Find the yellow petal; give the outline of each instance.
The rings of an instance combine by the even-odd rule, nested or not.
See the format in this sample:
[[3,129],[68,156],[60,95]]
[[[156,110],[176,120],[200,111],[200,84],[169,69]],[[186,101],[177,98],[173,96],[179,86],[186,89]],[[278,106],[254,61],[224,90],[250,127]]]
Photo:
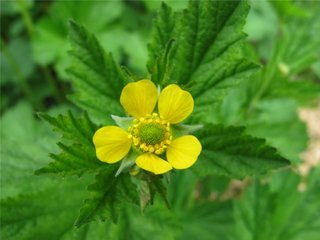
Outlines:
[[188,168],[193,165],[196,161],[201,151],[202,147],[198,139],[195,137],[191,135],[186,135],[181,137],[180,137],[172,141],[172,143],[168,146],[166,155],[169,163],[176,169],[183,169]]
[[125,157],[128,153],[131,147],[132,140],[128,138],[128,133],[122,129],[118,127],[114,126],[108,126],[100,128],[96,131],[93,137],[93,141],[96,149],[96,155],[98,159],[104,162],[110,163],[114,163],[119,161]]
[[171,170],[172,168],[170,164],[166,161],[151,153],[147,153],[139,156],[136,160],[136,164],[141,168],[147,171],[152,172],[155,174],[162,174],[167,172]]
[[149,80],[140,80],[140,81],[128,84],[123,88],[120,99],[121,104],[127,112],[131,115],[136,118],[144,117],[148,114],[151,114],[156,104],[157,98],[157,89],[153,82]]
[[190,115],[193,110],[194,102],[192,96],[189,92],[182,90],[178,85],[172,84],[162,90],[160,94],[159,99],[158,106],[160,115],[167,121],[171,123],[178,123],[182,121]]

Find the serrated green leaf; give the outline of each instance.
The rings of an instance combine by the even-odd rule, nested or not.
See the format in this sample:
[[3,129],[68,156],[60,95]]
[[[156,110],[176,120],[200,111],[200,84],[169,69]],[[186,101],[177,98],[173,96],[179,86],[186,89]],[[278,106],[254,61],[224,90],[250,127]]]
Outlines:
[[[154,27],[150,48],[150,54],[149,65],[156,62],[165,50],[165,44],[171,39],[175,40],[176,48],[171,55],[169,62],[169,67],[172,67],[171,75],[167,78],[172,82],[182,85],[190,91],[195,99],[195,108],[193,113],[194,117],[210,120],[210,116],[206,113],[211,112],[214,105],[221,101],[228,89],[236,85],[242,80],[249,77],[257,68],[256,65],[242,58],[241,53],[241,45],[245,36],[242,30],[249,8],[245,1],[190,1],[187,9],[180,14],[173,14],[170,8],[163,4],[158,14]],[[160,72],[164,69],[156,69]]]
[[172,64],[170,64],[171,58],[172,53],[173,53],[176,46],[175,42],[172,38],[166,45],[164,51],[160,53],[155,62],[153,66],[150,67],[151,76],[151,80],[157,84],[161,86],[166,85],[169,81],[170,83],[170,77],[174,68]]
[[1,234],[1,238],[6,239],[56,239],[61,237],[68,231],[72,231],[73,227],[72,226],[77,213],[77,209],[80,205],[79,197],[83,197],[83,192],[78,190],[82,188],[79,182],[75,182],[74,179],[66,179],[69,181],[60,182],[52,180],[46,182],[46,188],[34,193],[25,192],[21,192],[21,195],[7,198],[1,200],[1,223],[2,227]]
[[108,123],[112,122],[110,115],[112,114],[121,116],[125,115],[119,101],[122,88],[125,84],[124,78],[114,60],[111,54],[106,54],[104,50],[95,37],[87,32],[84,27],[82,27],[71,21],[70,24],[70,38],[72,49],[70,52],[73,60],[73,64],[68,71],[72,77],[72,81],[75,93],[69,97],[73,102],[83,109],[88,111],[99,123]]
[[53,173],[65,175],[68,174],[74,174],[81,176],[85,172],[89,172],[108,166],[96,158],[95,149],[92,140],[92,136],[97,128],[90,120],[86,113],[82,118],[75,118],[70,111],[67,116],[59,115],[55,118],[45,114],[39,114],[41,117],[52,125],[53,129],[62,133],[62,142],[57,143],[62,152],[58,154],[51,154],[50,156],[54,161],[47,166],[36,171],[36,174]]
[[80,213],[78,218],[76,221],[75,226],[79,227],[83,225],[92,221],[100,220],[101,221],[112,220],[113,222],[117,222],[119,214],[121,214],[124,204],[128,204],[129,201],[138,204],[137,191],[136,193],[135,185],[130,181],[130,176],[121,174],[123,175],[116,177],[115,176],[117,170],[116,167],[111,167],[104,171],[97,174],[94,184],[89,185],[88,189],[91,194],[91,196],[85,200],[83,207],[80,209]]
[[[189,7],[182,14],[174,30],[176,35],[184,40],[177,38],[177,51],[175,55],[175,69],[172,78],[180,84],[186,84],[193,80],[192,85],[196,82],[201,82],[209,76],[212,76],[226,61],[235,60],[229,67],[239,65],[236,58],[240,56],[236,52],[235,45],[239,48],[238,42],[246,36],[242,32],[242,27],[249,9],[248,5],[243,1],[189,1]],[[211,69],[207,68],[209,64]],[[201,73],[201,76],[197,73]]]
[[249,175],[262,174],[270,170],[282,167],[287,166],[290,162],[282,157],[277,153],[275,148],[270,147],[265,144],[265,140],[252,137],[246,134],[244,128],[240,127],[224,127],[221,125],[206,125],[204,128],[195,133],[202,145],[202,151],[194,169],[202,175],[208,174],[225,175],[234,178],[241,178]]
[[75,118],[70,110],[66,116],[61,115],[61,114],[56,117],[51,117],[50,115],[43,113],[38,113],[39,118],[40,117],[52,125],[54,131],[62,133],[63,139],[74,141],[81,143],[92,144],[92,137],[97,127],[89,118],[89,117],[85,111],[82,118]]
[[311,240],[315,240],[319,238],[320,223],[319,218],[320,214],[319,191],[320,184],[318,175],[319,169],[312,172],[307,183],[307,188],[305,192],[299,192],[298,187],[300,177],[291,172],[281,172],[274,176],[269,185],[263,184],[257,180],[248,188],[240,201],[235,201],[235,234],[234,239],[245,240],[251,239],[260,240],[265,240],[269,239],[276,240],[288,239],[293,240],[301,240],[306,239]]
[[157,63],[157,59],[162,55],[166,48],[167,43],[172,39],[172,34],[175,24],[175,14],[171,8],[166,4],[162,2],[161,6],[157,13],[157,16],[153,23],[153,27],[150,44],[148,45],[149,55],[149,60],[147,64],[148,69],[150,73],[154,74],[154,70],[164,70],[162,69],[153,69]]

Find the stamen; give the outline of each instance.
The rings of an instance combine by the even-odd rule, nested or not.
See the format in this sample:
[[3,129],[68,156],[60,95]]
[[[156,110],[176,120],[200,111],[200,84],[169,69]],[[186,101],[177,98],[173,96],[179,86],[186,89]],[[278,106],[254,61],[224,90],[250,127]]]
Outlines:
[[172,138],[170,123],[166,122],[158,113],[152,113],[138,119],[134,119],[132,126],[128,128],[129,133],[128,137],[133,139],[133,144],[139,149],[144,152],[146,152],[158,154],[162,154],[171,142]]

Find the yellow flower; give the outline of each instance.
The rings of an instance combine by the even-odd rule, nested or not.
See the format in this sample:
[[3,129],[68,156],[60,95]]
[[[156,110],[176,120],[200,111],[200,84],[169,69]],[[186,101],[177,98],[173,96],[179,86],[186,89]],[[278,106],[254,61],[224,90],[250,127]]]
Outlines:
[[131,117],[133,117],[131,126],[125,130],[116,126],[106,126],[101,128],[96,131],[93,137],[93,141],[96,149],[96,154],[98,159],[104,162],[111,163],[115,163],[123,159],[129,152],[131,148],[139,153],[135,161],[136,165],[145,170],[157,174],[162,174],[168,172],[173,168],[178,169],[184,169],[193,165],[196,161],[201,151],[201,145],[198,139],[191,135],[186,135],[173,139],[172,125],[179,123],[188,117],[193,110],[194,104],[193,99],[190,93],[181,89],[178,85],[172,84],[164,88],[159,95],[156,86],[149,80],[141,80],[136,82],[127,84],[122,91],[120,99],[121,104]]

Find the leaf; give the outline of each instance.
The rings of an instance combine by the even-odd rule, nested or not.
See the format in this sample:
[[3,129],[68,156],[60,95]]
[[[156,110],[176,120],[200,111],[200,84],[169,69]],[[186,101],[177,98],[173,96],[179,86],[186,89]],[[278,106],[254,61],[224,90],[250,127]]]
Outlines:
[[282,98],[280,99],[261,100],[256,106],[255,111],[251,112],[247,119],[241,121],[246,124],[248,133],[255,137],[262,137],[266,139],[267,143],[277,148],[280,154],[291,161],[294,164],[301,162],[300,154],[307,148],[308,136],[305,124],[301,121],[297,115],[298,104],[294,100]]
[[89,185],[88,189],[91,193],[91,196],[85,200],[83,207],[80,210],[80,214],[75,224],[75,226],[79,227],[89,222],[98,220],[103,221],[110,219],[114,222],[117,222],[118,216],[121,212],[124,204],[128,204],[128,199],[137,204],[138,203],[137,193],[135,189],[135,185],[131,181],[129,175],[121,175],[115,178],[115,174],[117,170],[116,167],[110,168],[104,171],[97,174],[94,184]]
[[230,239],[230,235],[225,233],[232,230],[233,215],[232,217],[232,205],[228,202],[220,203],[216,202],[206,203],[200,203],[196,204],[192,207],[185,210],[181,212],[181,215],[183,230],[178,239],[196,239],[201,235],[201,239],[212,240],[221,240]]
[[47,184],[50,178],[35,177],[33,172],[42,165],[47,163],[47,152],[57,150],[54,146],[54,138],[44,127],[40,122],[35,120],[32,115],[32,108],[25,102],[20,102],[14,107],[5,112],[5,113],[1,118],[1,130],[0,128],[1,146],[0,150],[1,156],[1,176],[0,180],[1,188],[1,197],[4,198],[18,195],[21,192],[28,192],[41,191]]
[[[36,174],[53,173],[65,175],[68,174],[74,174],[81,176],[85,172],[90,172],[100,168],[106,167],[106,165],[97,159],[95,153],[95,148],[92,141],[92,136],[97,128],[90,120],[86,113],[82,118],[75,118],[70,111],[69,111],[67,116],[59,115],[55,118],[45,114],[38,114],[44,119],[52,125],[55,130],[63,133],[62,140],[58,145],[62,151],[60,154],[51,154],[50,156],[54,161],[47,166],[36,171]],[[72,142],[71,146],[69,142]]]
[[70,21],[70,39],[72,46],[72,50],[70,53],[74,62],[68,71],[72,77],[72,81],[75,93],[69,97],[74,103],[91,114],[98,123],[110,123],[112,122],[110,114],[122,116],[125,115],[119,101],[122,88],[126,84],[120,70],[109,53],[107,55],[95,37],[87,32],[84,27],[81,27],[74,22]]
[[249,239],[264,240],[270,239],[275,240],[289,239],[296,240],[301,240],[306,239],[311,240],[315,240],[319,238],[320,223],[319,218],[320,214],[319,191],[320,184],[319,179],[319,168],[314,170],[308,178],[306,191],[301,192],[297,189],[300,182],[300,177],[291,172],[280,172],[273,177],[269,185],[263,184],[256,180],[245,192],[243,196],[239,201],[235,201],[235,234],[234,239],[245,240]]
[[291,98],[297,101],[302,104],[306,104],[316,102],[320,99],[320,85],[314,82],[306,80],[292,81],[285,80],[281,80],[274,83],[274,87],[271,88],[269,92],[267,97],[270,98]]
[[158,57],[162,55],[162,53],[165,49],[167,44],[172,37],[172,32],[174,28],[175,24],[175,14],[169,6],[163,2],[162,2],[159,10],[158,10],[156,19],[153,22],[153,27],[151,37],[151,41],[148,45],[149,56],[149,60],[147,65],[149,72],[153,73],[152,70],[156,63]]
[[[33,193],[26,191],[17,196],[1,199],[1,221],[2,225],[1,238],[6,239],[57,239],[63,236],[68,231],[72,231],[74,227],[72,227],[79,205],[79,199],[84,195],[78,190],[82,188],[79,183],[75,183],[73,179],[67,179],[68,182],[55,181],[51,179],[51,181],[46,181],[46,187],[40,191]],[[16,188],[20,188],[17,184]]]
[[234,178],[241,178],[249,175],[262,174],[270,170],[282,167],[287,166],[290,162],[277,154],[276,149],[266,145],[264,139],[255,138],[245,134],[245,129],[241,127],[224,127],[221,125],[207,125],[195,134],[201,142],[202,146],[202,152],[194,169],[202,175],[211,174],[228,176]]
[[98,240],[103,238],[109,234],[110,230],[113,226],[96,223],[78,231],[73,226],[78,210],[85,195],[84,187],[92,178],[82,178],[80,181],[74,177],[68,177],[64,179],[56,179],[49,175],[34,176],[33,172],[47,162],[47,155],[48,151],[55,151],[55,137],[45,128],[44,124],[34,118],[32,109],[26,102],[20,102],[1,116],[1,127],[0,131],[1,141],[1,156],[0,160],[1,166],[1,176],[0,180],[1,188],[1,210],[0,217],[1,225],[0,238],[10,240],[20,239],[51,240],[61,239],[65,240],[78,239]]
[[[183,86],[190,91],[195,99],[195,108],[192,115],[205,119],[209,117],[207,113],[211,111],[214,105],[221,101],[228,89],[236,85],[242,80],[249,77],[257,68],[256,65],[242,58],[241,53],[241,45],[245,36],[242,30],[245,20],[249,8],[245,1],[190,1],[188,8],[181,13],[172,13],[171,9],[163,4],[158,14],[154,27],[150,46],[149,61],[149,66],[156,61],[156,55],[160,61],[161,56],[165,51],[165,44],[171,39],[175,40],[176,47],[169,62],[169,67],[174,69],[168,79],[173,82]],[[163,71],[163,69],[157,69],[157,71]]]

